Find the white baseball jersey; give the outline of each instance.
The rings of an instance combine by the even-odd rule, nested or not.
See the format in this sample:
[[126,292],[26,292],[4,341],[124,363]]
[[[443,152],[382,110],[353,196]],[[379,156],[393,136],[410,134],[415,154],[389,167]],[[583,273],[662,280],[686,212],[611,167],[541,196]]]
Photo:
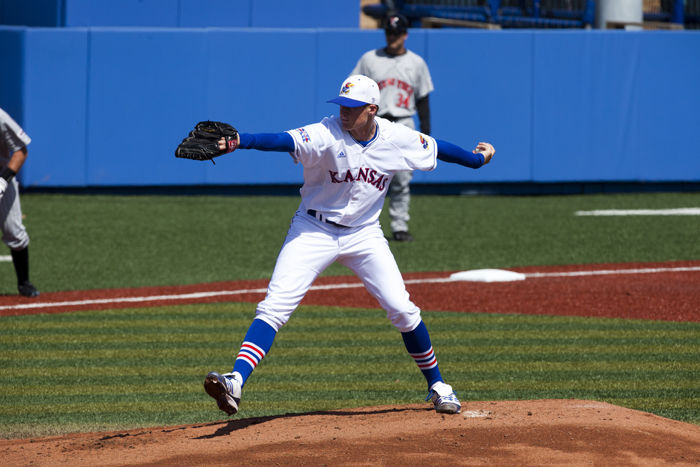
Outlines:
[[380,90],[380,101],[378,114],[399,117],[413,116],[416,112],[416,101],[424,97],[434,90],[432,79],[427,65],[423,58],[408,49],[405,54],[394,56],[387,54],[384,49],[377,49],[366,52],[359,60],[350,75],[360,74],[367,76],[377,82]]
[[369,224],[378,220],[389,185],[395,172],[410,170],[431,171],[437,166],[437,144],[433,138],[406,127],[377,117],[377,135],[364,147],[356,142],[348,132],[343,130],[338,116],[326,117],[319,123],[308,125],[288,132],[295,140],[295,151],[291,156],[304,167],[304,184],[300,192],[302,197],[301,211],[312,209],[321,213],[329,220],[348,227],[354,227]]
[[0,109],[0,167],[4,167],[9,161],[13,153],[28,145],[31,141],[30,137],[22,129],[1,107]]

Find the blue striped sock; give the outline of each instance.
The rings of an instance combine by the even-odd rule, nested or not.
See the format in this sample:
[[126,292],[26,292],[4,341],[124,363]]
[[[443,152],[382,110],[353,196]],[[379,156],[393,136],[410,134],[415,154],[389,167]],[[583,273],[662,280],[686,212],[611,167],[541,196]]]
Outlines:
[[242,381],[242,385],[244,385],[249,376],[270,349],[276,335],[276,331],[268,324],[264,321],[259,319],[254,319],[247,332],[238,354],[234,363],[233,372],[237,372],[241,375]]
[[432,347],[430,337],[427,328],[422,320],[420,323],[413,331],[402,333],[404,343],[408,352],[414,360],[425,377],[429,388],[435,383],[443,380],[440,373],[436,357]]

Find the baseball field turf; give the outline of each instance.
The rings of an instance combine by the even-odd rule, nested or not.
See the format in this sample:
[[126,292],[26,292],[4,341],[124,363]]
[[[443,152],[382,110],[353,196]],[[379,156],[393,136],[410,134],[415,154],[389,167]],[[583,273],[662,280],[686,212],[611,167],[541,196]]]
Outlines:
[[[200,386],[209,370],[227,371],[254,312],[254,303],[217,303],[208,304],[0,317],[0,436],[8,437],[208,422],[223,417]],[[700,425],[700,323],[521,315],[515,305],[512,314],[450,313],[423,310],[443,372],[463,400],[570,398],[600,400]],[[299,201],[297,197],[158,196],[107,196],[28,194],[21,199],[31,240],[31,278],[42,292],[183,284],[269,278],[290,218]],[[409,244],[391,244],[402,272],[449,271],[523,266],[700,260],[700,216],[576,216],[575,212],[602,209],[663,209],[700,207],[700,194],[653,194],[519,197],[478,196],[466,197],[413,196],[411,229],[417,240]],[[401,339],[380,310],[350,308],[302,306],[279,334],[272,349],[246,386],[239,418],[370,405],[415,403],[425,396],[424,381],[405,351]],[[11,262],[0,262],[0,294],[16,294]],[[324,275],[349,275],[348,269],[334,265]]]

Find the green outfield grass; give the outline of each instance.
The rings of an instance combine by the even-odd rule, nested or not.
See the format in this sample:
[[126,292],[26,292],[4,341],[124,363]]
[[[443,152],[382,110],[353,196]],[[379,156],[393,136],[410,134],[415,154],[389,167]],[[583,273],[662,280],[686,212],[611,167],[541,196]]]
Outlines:
[[[71,431],[99,431],[148,426],[200,423],[226,418],[202,389],[203,378],[209,370],[228,371],[254,311],[251,304],[210,304],[187,306],[39,315],[3,318],[0,349],[0,433],[4,436],[50,435]],[[443,374],[465,402],[516,399],[571,398],[604,401],[700,425],[700,395],[697,390],[700,371],[700,324],[564,317],[425,312],[424,319],[431,331]],[[375,405],[420,403],[427,393],[424,379],[405,351],[400,335],[378,310],[349,310],[312,306],[300,308],[286,327],[281,330],[273,347],[245,388],[239,418]]]
[[[28,194],[21,199],[30,237],[32,279],[42,291],[183,284],[228,280],[269,278],[292,215],[300,202],[297,197],[102,196]],[[607,262],[662,261],[700,258],[700,216],[575,217],[576,210],[607,209],[700,207],[700,193],[672,194],[504,197],[413,196],[411,229],[418,241],[408,244],[391,244],[402,271],[449,271],[479,268],[504,268],[517,266]],[[0,293],[16,293],[11,262],[0,264]],[[343,266],[332,266],[326,274],[350,274]],[[382,224],[388,226],[387,216],[383,213]]]
[[[203,377],[209,370],[228,371],[255,310],[253,304],[212,304],[0,318],[0,436],[27,436],[213,421],[224,417],[202,388]],[[424,312],[443,373],[464,401],[549,398],[596,399],[700,425],[700,324],[519,315],[516,307],[511,315]],[[293,197],[94,196],[29,194],[21,199],[30,236],[32,278],[42,292],[268,278],[291,218],[299,200]],[[585,263],[687,260],[700,259],[700,216],[659,217],[575,217],[575,210],[700,207],[700,194],[647,194],[603,196],[483,197],[414,196],[411,213],[415,243],[391,245],[403,272]],[[358,406],[417,403],[426,395],[424,379],[404,350],[400,335],[379,311],[302,306],[279,335],[273,347],[245,388],[240,418]],[[0,262],[0,293],[16,294],[11,262]],[[334,265],[325,274],[350,274],[347,269]]]

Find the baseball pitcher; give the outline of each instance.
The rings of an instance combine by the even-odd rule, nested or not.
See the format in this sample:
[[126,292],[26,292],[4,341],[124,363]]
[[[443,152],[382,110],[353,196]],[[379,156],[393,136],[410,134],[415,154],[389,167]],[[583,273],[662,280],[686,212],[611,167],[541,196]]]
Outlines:
[[400,272],[379,224],[379,217],[389,185],[396,172],[410,170],[432,171],[440,160],[477,169],[490,161],[495,152],[492,144],[480,142],[472,152],[377,116],[381,96],[377,83],[364,75],[354,75],[343,81],[338,96],[328,102],[339,104],[339,116],[326,117],[320,122],[280,133],[239,134],[233,127],[217,122],[201,122],[176,150],[176,156],[207,160],[238,149],[289,152],[294,162],[303,166],[304,183],[300,191],[301,199],[278,257],[264,300],[258,304],[255,317],[244,338],[231,373],[210,372],[205,378],[204,389],[217,402],[219,409],[230,415],[238,412],[243,387],[255,368],[268,352],[278,331],[289,319],[319,274],[335,261],[353,270],[387,313],[387,317],[401,334],[407,351],[427,380],[428,398],[439,413],[459,413],[461,405],[451,386],[443,380],[427,328],[421,319],[420,310],[410,299]]

